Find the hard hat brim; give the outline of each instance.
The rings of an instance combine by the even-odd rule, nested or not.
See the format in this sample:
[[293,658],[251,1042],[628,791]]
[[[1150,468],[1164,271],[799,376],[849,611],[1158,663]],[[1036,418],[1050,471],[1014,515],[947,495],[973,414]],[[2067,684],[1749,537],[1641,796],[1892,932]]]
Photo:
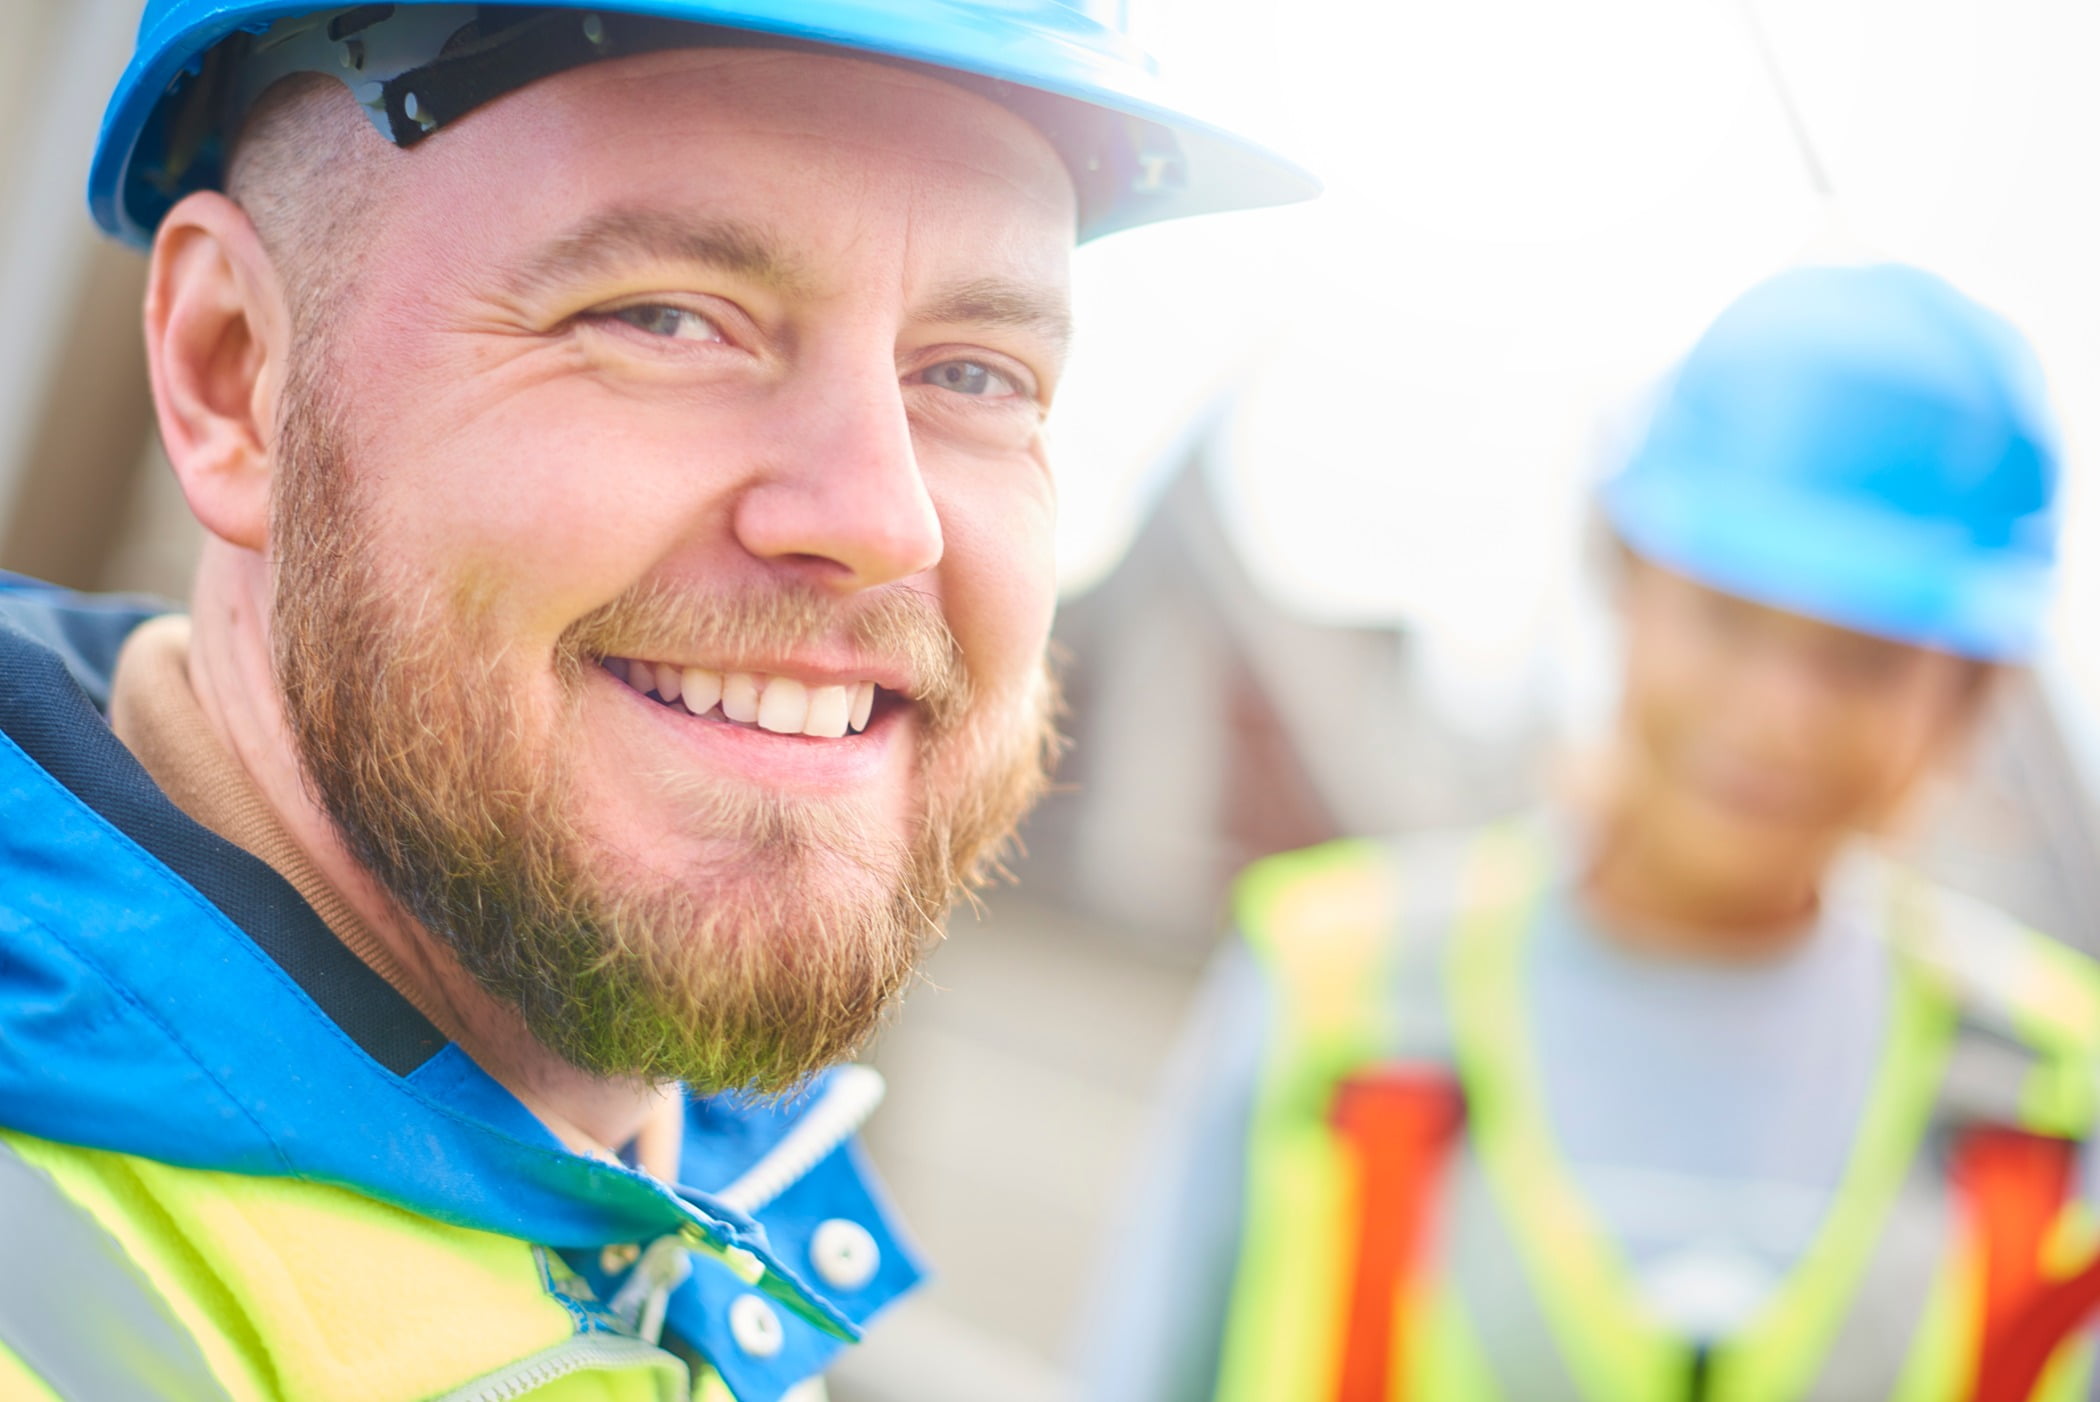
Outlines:
[[1942,523],[1902,518],[1776,485],[1693,469],[1678,473],[1626,471],[1606,486],[1602,496],[1603,514],[1632,553],[1721,592],[1872,636],[1986,662],[2023,663],[2036,654],[2054,576],[2048,556],[2016,547],[1983,547]]
[[[928,23],[925,3],[913,8],[877,0],[625,0],[611,6],[580,0],[552,0],[549,9],[608,9],[760,34],[857,56],[922,66],[1005,103],[1036,123],[1065,157],[1081,193],[1077,241],[1160,220],[1294,202],[1317,195],[1320,183],[1301,167],[1264,147],[1183,111],[1149,65],[1117,35],[1053,0],[995,6],[941,3],[941,24]],[[98,226],[134,246],[148,246],[161,214],[192,187],[161,189],[138,169],[141,141],[161,114],[164,99],[213,47],[240,31],[257,32],[276,20],[325,9],[311,0],[276,3],[197,3],[148,12],[136,53],[107,107],[90,174],[88,203]],[[1135,181],[1090,149],[1106,122],[1141,160],[1148,146],[1158,150],[1162,162],[1144,167]]]

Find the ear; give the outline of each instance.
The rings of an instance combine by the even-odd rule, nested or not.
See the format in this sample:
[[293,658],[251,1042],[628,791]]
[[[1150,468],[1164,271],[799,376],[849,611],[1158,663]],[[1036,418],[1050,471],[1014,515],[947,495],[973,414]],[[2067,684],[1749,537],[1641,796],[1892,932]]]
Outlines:
[[267,545],[271,470],[270,450],[290,335],[290,320],[278,273],[245,211],[217,191],[186,196],[163,220],[153,244],[145,309],[145,331],[152,391],[165,451],[193,514],[213,536],[259,553]]
[[1947,658],[1941,660],[1949,670],[1947,699],[1935,733],[1930,736],[1916,763],[1905,794],[1895,802],[1879,830],[1886,836],[1911,838],[1921,832],[1926,816],[1940,811],[1959,794],[1972,775],[1978,745],[1992,708],[2012,699],[2011,693],[2031,683],[2024,669],[1979,661]]
[[1944,745],[1954,766],[1965,765],[1992,710],[2022,682],[2022,673],[2007,665],[1964,659],[1955,664],[1960,669],[1953,683],[1954,693],[1945,725],[1946,735]]

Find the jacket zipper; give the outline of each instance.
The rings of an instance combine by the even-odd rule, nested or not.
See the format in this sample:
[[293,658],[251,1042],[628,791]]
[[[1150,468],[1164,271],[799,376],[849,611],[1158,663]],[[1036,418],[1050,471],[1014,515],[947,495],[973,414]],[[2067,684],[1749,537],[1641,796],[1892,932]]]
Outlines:
[[483,1376],[435,1400],[439,1402],[509,1402],[558,1379],[584,1370],[645,1367],[658,1372],[661,1402],[683,1402],[690,1390],[690,1377],[685,1364],[672,1353],[618,1334],[590,1333],[577,1336]]
[[[859,1129],[882,1100],[885,1087],[880,1074],[864,1066],[848,1065],[837,1071],[826,1091],[787,1135],[717,1198],[725,1204],[748,1213],[760,1210]],[[649,1366],[660,1370],[663,1402],[682,1402],[690,1394],[690,1375],[684,1363],[675,1356],[646,1342],[616,1334],[582,1334],[479,1378],[434,1402],[509,1402],[569,1374],[595,1368]]]

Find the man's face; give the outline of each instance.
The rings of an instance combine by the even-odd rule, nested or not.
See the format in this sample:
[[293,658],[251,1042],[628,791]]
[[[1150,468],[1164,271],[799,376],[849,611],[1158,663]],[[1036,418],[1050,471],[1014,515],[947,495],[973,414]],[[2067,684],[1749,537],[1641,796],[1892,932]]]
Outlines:
[[1959,743],[1973,715],[1983,674],[1979,664],[1851,631],[1723,594],[1644,561],[1630,558],[1625,598],[1628,646],[1623,718],[1632,800],[1648,807],[1649,824],[1704,881],[1736,887],[1823,857],[1847,834],[1884,825],[1924,775]]
[[555,1049],[594,1072],[776,1087],[850,1050],[901,985],[959,883],[973,876],[1040,786],[1050,695],[1042,658],[1053,604],[1053,492],[1039,432],[1062,362],[1073,210],[1070,182],[1046,141],[1006,110],[934,80],[845,59],[753,51],[685,51],[585,67],[514,92],[388,163],[355,274],[296,359],[277,456],[275,644],[288,713],[308,774],[357,856]]

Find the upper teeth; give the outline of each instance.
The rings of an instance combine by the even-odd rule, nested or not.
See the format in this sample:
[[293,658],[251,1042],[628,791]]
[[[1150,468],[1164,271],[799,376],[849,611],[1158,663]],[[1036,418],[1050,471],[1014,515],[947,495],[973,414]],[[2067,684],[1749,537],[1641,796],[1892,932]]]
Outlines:
[[610,659],[609,668],[639,692],[653,692],[666,704],[678,705],[696,715],[704,715],[718,707],[724,718],[779,734],[837,738],[866,729],[871,716],[877,685],[871,681],[834,685],[811,685],[792,678],[737,671],[724,672],[636,660]]

